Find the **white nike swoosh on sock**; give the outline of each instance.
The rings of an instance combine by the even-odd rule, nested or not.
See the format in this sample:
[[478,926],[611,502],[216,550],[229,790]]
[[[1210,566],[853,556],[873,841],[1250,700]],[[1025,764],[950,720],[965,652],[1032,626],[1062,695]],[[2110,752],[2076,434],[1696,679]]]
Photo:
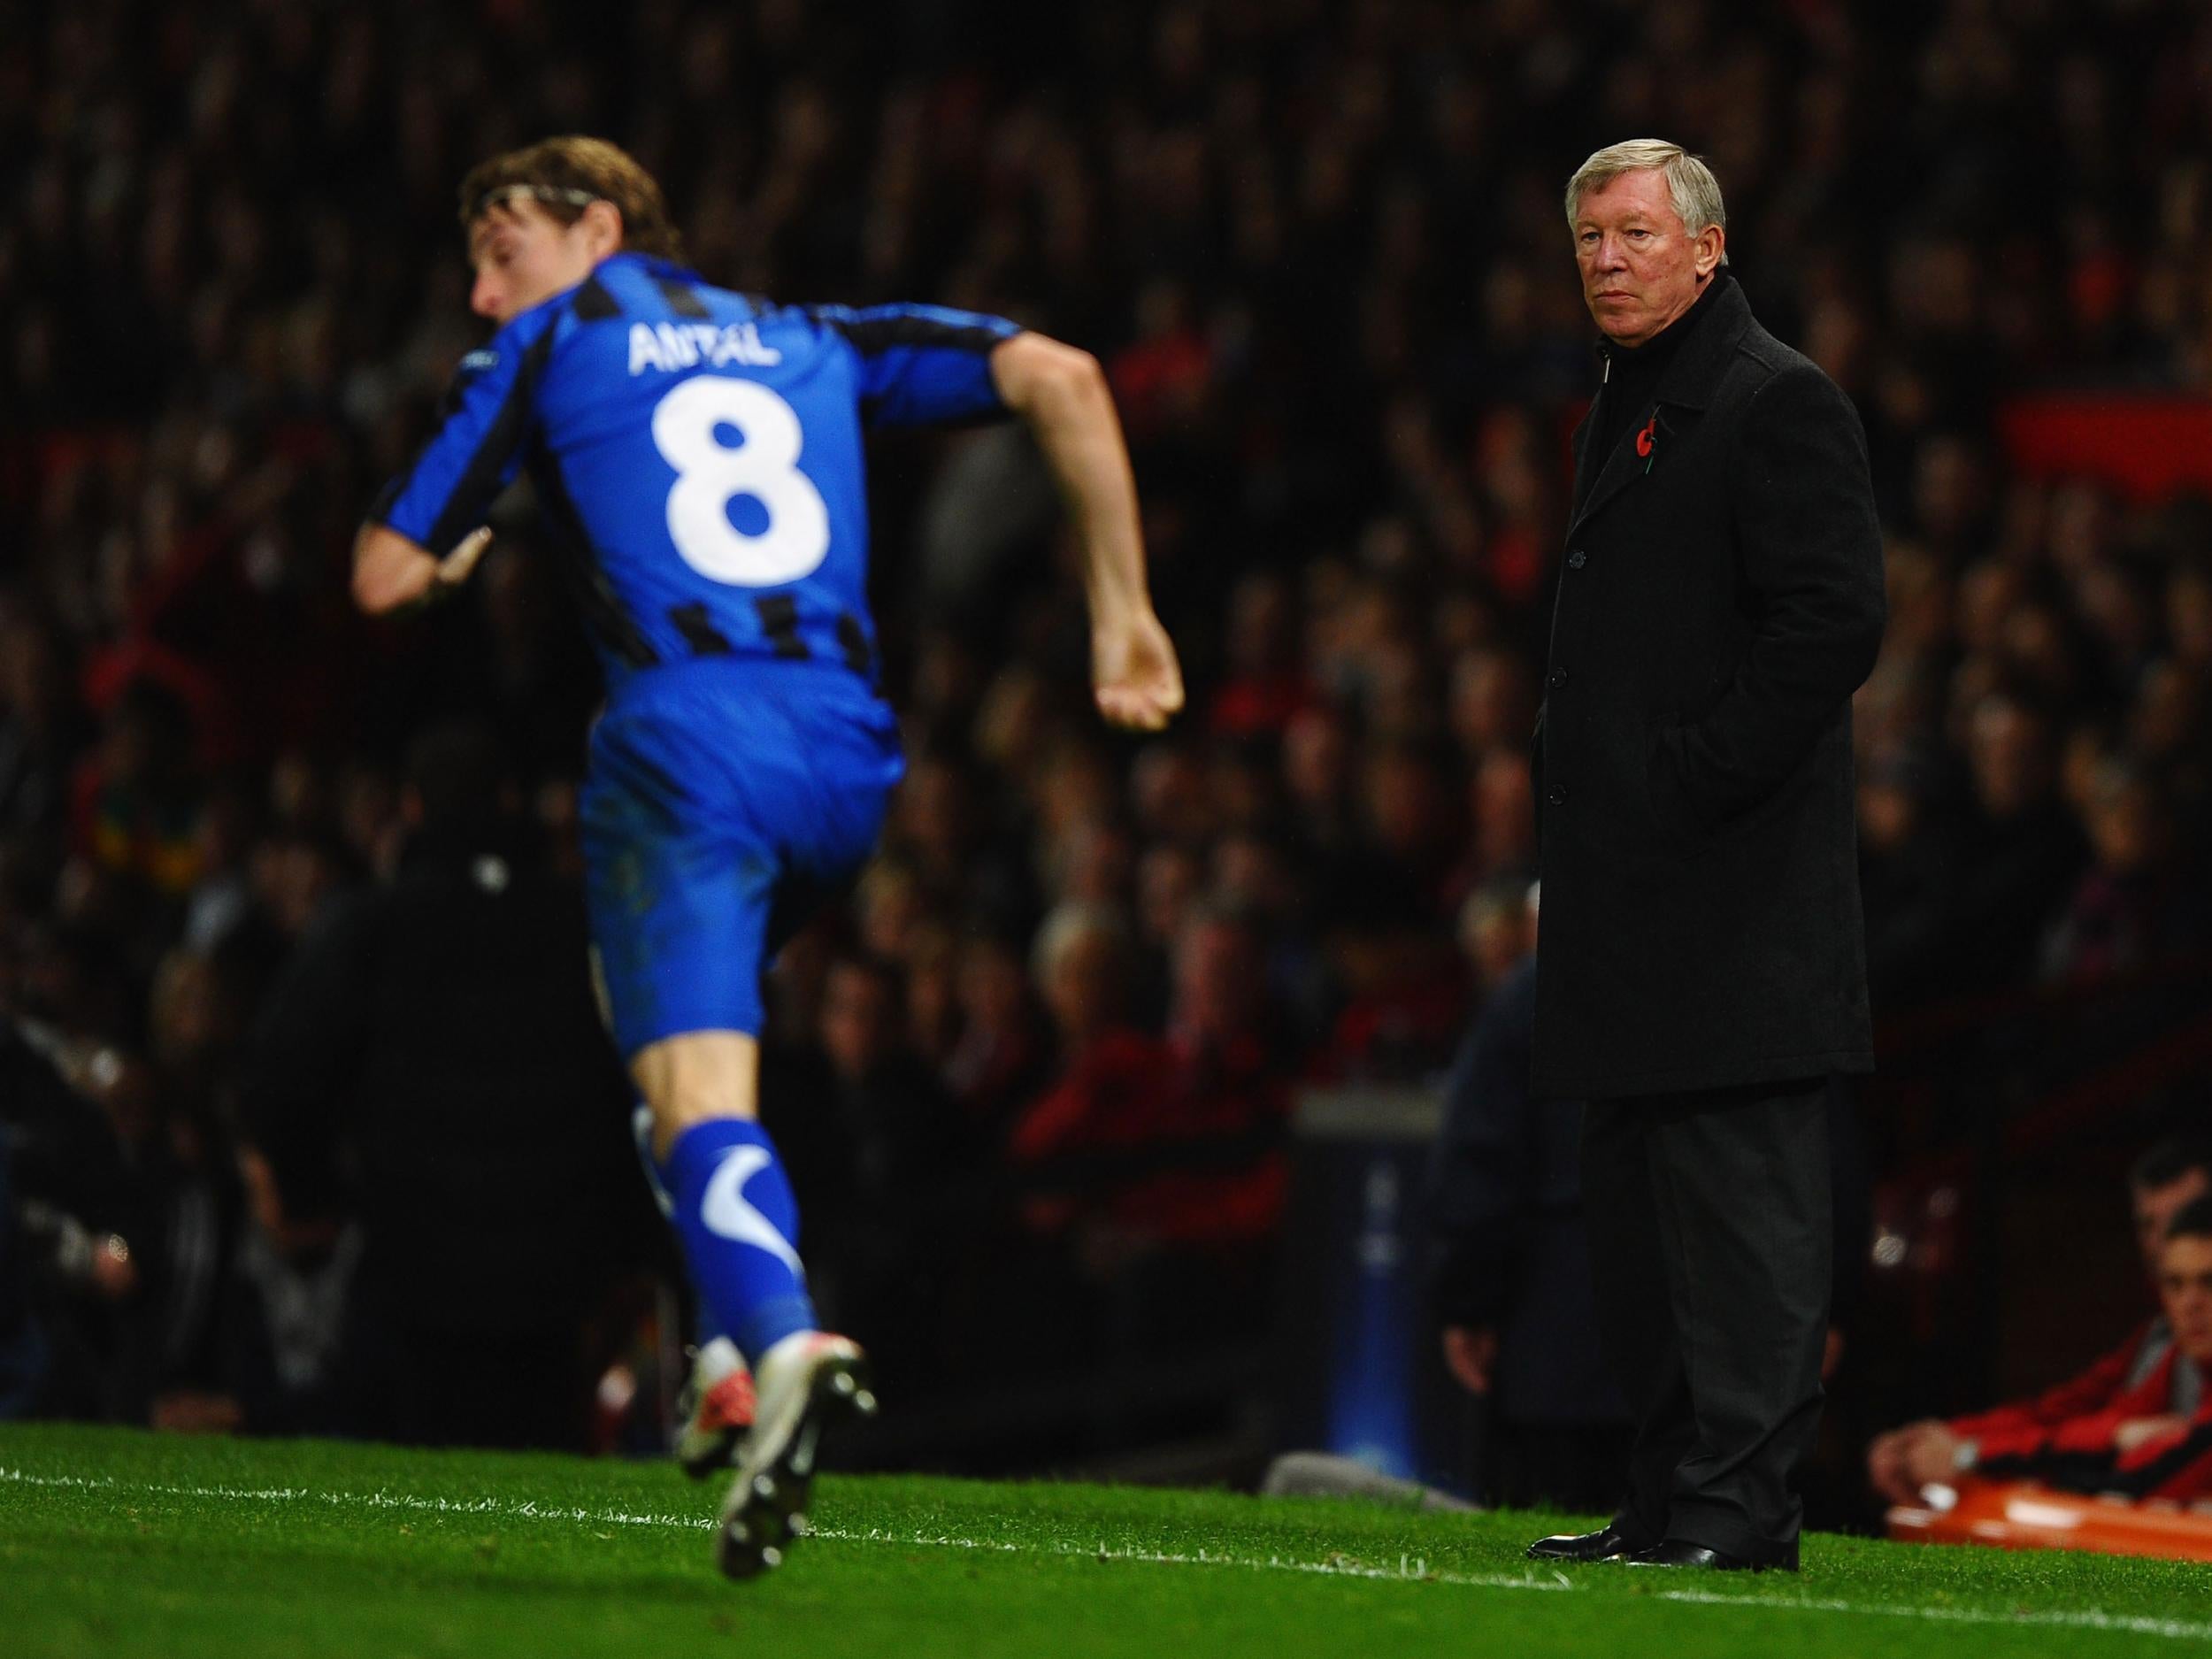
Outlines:
[[763,1213],[745,1200],[742,1190],[749,1179],[769,1164],[773,1155],[764,1147],[741,1144],[730,1149],[710,1178],[701,1200],[701,1218],[710,1230],[728,1239],[767,1251],[785,1263],[795,1275],[803,1276],[803,1269],[795,1249]]

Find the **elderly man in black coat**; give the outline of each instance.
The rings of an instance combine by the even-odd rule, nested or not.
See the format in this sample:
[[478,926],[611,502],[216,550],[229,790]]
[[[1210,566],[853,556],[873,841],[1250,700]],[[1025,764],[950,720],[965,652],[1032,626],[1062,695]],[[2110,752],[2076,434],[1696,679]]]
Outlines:
[[1641,140],[1597,152],[1569,183],[1566,210],[1605,367],[1595,403],[1575,438],[1576,478],[1535,749],[1543,890],[1532,1090],[1537,1099],[1585,1101],[1584,1194],[1601,1334],[1639,1421],[1627,1495],[1614,1522],[1596,1533],[1541,1540],[1532,1555],[1671,1566],[1795,1568],[1801,1514],[1794,1475],[1815,1439],[1830,1286],[1831,1192],[1824,1093],[1831,1077],[1870,1070],[1871,1051],[1855,859],[1849,700],[1874,663],[1885,619],[1883,562],[1863,432],[1848,400],[1814,365],[1762,329],[1725,266],[1723,201],[1710,170],[1673,144]]

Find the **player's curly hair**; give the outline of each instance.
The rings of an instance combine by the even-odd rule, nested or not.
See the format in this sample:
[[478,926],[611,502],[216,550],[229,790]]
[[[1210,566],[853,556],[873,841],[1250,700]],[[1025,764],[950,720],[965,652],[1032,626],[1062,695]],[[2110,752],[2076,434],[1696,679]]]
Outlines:
[[542,210],[565,226],[575,224],[592,200],[604,200],[616,208],[623,224],[623,249],[682,261],[682,239],[672,221],[659,185],[635,159],[612,142],[588,136],[572,134],[552,137],[478,164],[465,178],[459,189],[459,217],[465,234],[480,219],[490,203],[506,192],[526,191]]

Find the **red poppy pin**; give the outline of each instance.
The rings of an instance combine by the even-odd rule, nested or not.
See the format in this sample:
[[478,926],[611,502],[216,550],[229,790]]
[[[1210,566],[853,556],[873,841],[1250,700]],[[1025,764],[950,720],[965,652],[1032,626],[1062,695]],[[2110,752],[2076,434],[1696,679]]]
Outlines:
[[1644,427],[1636,434],[1636,454],[1647,459],[1647,472],[1650,471],[1651,459],[1654,456],[1655,446],[1656,410]]

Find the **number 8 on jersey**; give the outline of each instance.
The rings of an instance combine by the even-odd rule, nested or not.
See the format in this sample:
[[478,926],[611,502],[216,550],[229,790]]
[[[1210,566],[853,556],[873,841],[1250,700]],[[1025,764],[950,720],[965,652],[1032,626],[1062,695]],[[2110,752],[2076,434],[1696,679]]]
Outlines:
[[[678,475],[666,501],[667,527],[677,552],[690,567],[716,582],[758,588],[797,581],[818,569],[827,554],[830,531],[826,505],[814,484],[795,466],[803,442],[801,424],[791,406],[779,394],[752,380],[702,373],[676,386],[657,405],[650,422],[654,442]],[[729,504],[741,495],[757,500],[767,514],[764,527],[749,534],[730,521]],[[733,448],[720,442],[718,431],[733,427],[740,441]]]

